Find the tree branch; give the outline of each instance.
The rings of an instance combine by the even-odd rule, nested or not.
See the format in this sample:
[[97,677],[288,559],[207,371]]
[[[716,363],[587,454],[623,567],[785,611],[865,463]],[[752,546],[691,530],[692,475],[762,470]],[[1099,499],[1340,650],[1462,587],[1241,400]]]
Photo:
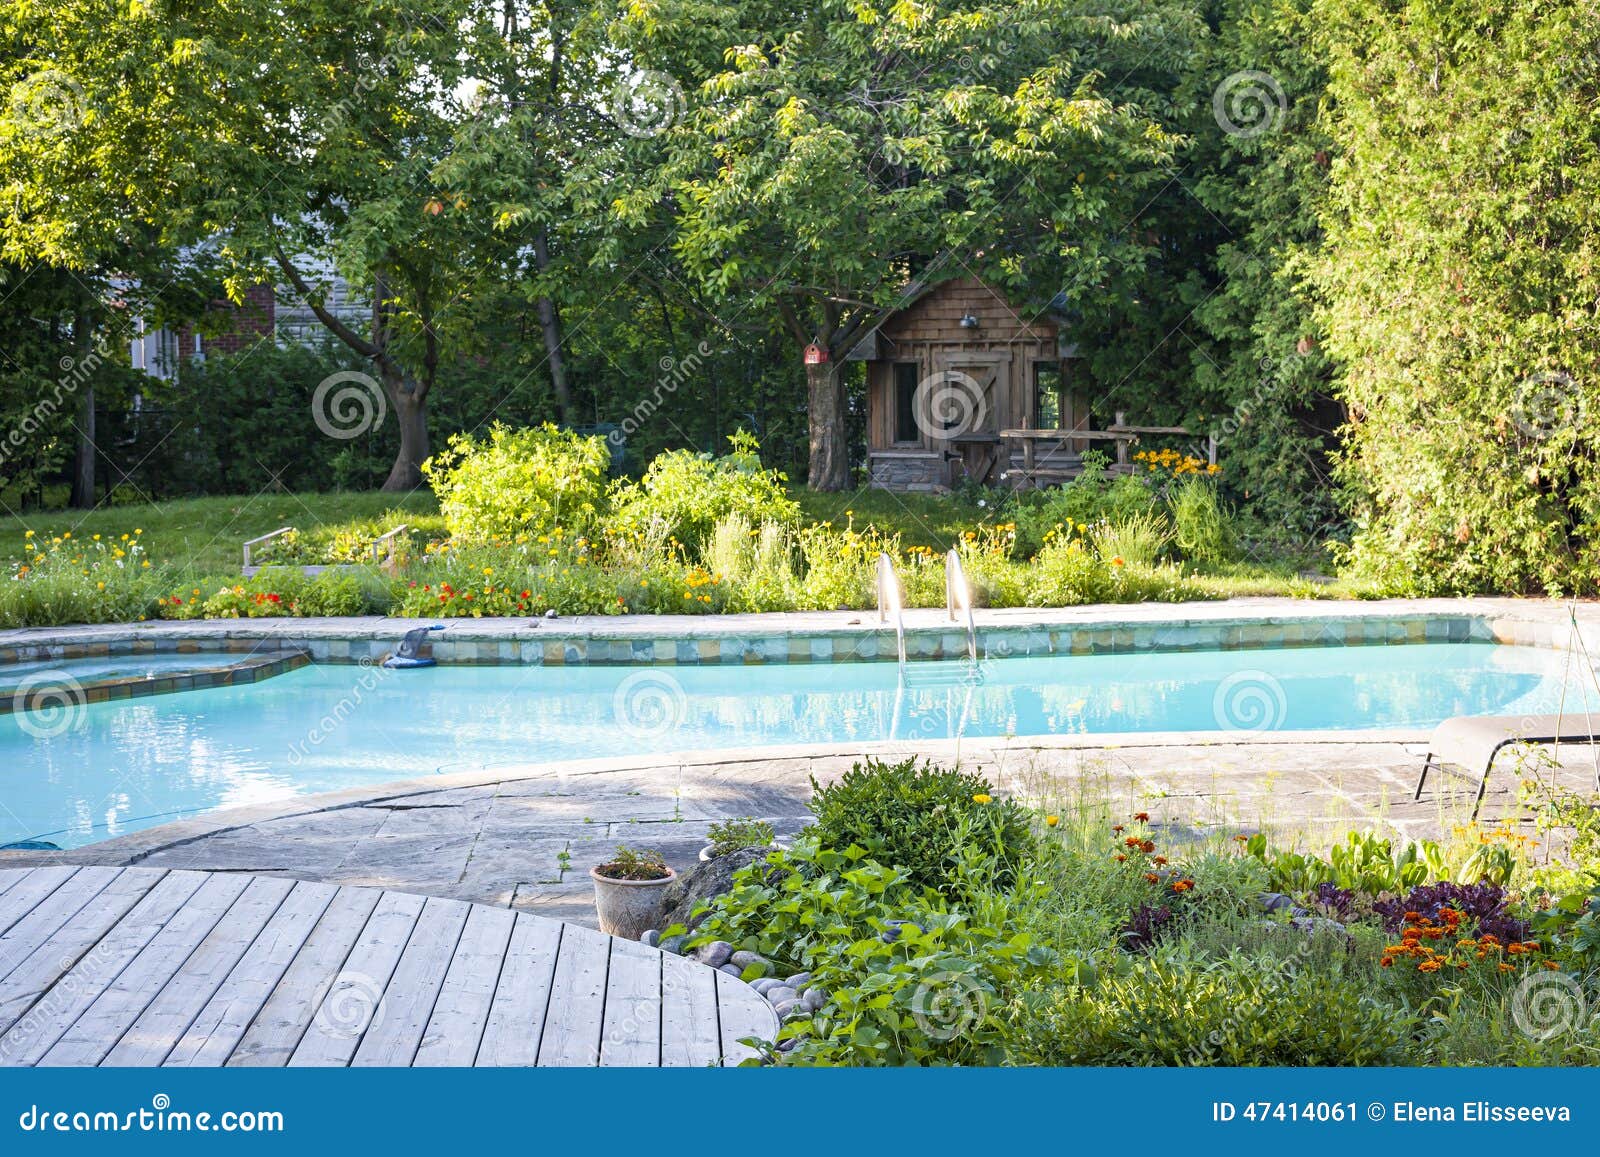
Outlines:
[[276,261],[288,280],[322,324],[341,341],[358,354],[372,360],[383,360],[386,356],[380,347],[363,338],[334,315],[314,298],[311,288],[300,273],[290,262],[279,245],[274,243]]

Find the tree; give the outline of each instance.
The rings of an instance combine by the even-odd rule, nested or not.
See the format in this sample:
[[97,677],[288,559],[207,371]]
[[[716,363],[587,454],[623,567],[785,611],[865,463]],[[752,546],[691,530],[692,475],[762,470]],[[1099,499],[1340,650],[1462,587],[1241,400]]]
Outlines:
[[1107,62],[1182,53],[1199,28],[1193,12],[1179,4],[1094,5],[1083,0],[899,4],[837,0],[802,7],[763,1],[655,0],[630,5],[616,32],[633,68],[618,104],[632,136],[616,202],[620,220],[644,230],[670,218],[674,253],[694,281],[736,314],[757,310],[780,318],[796,346],[819,345],[827,358],[807,365],[811,487],[838,490],[848,482],[842,361],[885,315],[944,279],[974,272],[1041,306],[1060,291],[1071,304],[1091,309],[1110,278],[1145,261],[1144,244],[1129,234],[1139,204],[1172,156],[1173,136],[1106,79]]
[[1394,593],[1594,593],[1600,583],[1600,237],[1593,210],[1600,197],[1600,28],[1589,0],[1341,0],[1316,7],[1319,42],[1329,58],[1333,178],[1317,275],[1329,348],[1347,366],[1342,389],[1351,413],[1340,471],[1358,521],[1348,558],[1356,570]]
[[[10,0],[0,10],[12,41],[41,48],[12,70],[36,88],[39,75],[77,111],[71,131],[35,138],[0,157],[5,191],[6,256],[84,270],[123,242],[130,230],[149,228],[166,251],[208,246],[225,265],[227,290],[236,299],[261,280],[284,282],[304,297],[331,334],[369,362],[382,393],[368,404],[395,410],[401,445],[385,489],[415,487],[428,450],[427,403],[453,330],[453,308],[501,258],[502,242],[453,209],[460,201],[432,178],[464,114],[458,94],[467,63],[461,51],[466,0],[230,0],[201,6],[68,0],[47,6]],[[326,307],[327,281],[335,269],[371,304],[370,321],[362,326]]]

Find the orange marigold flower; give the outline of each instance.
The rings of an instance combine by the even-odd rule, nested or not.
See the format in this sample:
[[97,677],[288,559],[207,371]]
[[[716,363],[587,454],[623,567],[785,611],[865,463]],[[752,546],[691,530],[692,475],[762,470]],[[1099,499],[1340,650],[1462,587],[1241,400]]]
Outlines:
[[1543,967],[1549,970],[1558,970],[1560,967],[1556,961],[1548,959],[1542,962]]
[[1194,881],[1185,879],[1174,882],[1172,888],[1175,893],[1183,893],[1193,889],[1194,885]]
[[1155,873],[1145,873],[1145,879],[1151,883],[1155,883],[1159,882],[1159,876]]
[[1113,825],[1111,829],[1114,833],[1122,833],[1125,829],[1124,825],[1119,824],[1117,825]]
[[1150,818],[1148,813],[1144,812],[1139,812],[1134,815],[1134,821],[1147,824]]
[[1441,966],[1438,960],[1429,959],[1418,964],[1417,971],[1425,973],[1435,973],[1439,971]]
[[1115,861],[1121,863],[1126,861],[1128,857],[1124,854],[1117,854],[1114,858]]
[[1407,911],[1404,915],[1404,920],[1409,923],[1416,923],[1423,919],[1420,913],[1415,911]]
[[1146,854],[1152,853],[1155,849],[1155,845],[1153,841],[1146,840],[1139,844],[1140,850]]
[[1167,858],[1163,856],[1155,856],[1152,861],[1155,865],[1160,866],[1166,865],[1169,862]]
[[1124,841],[1125,846],[1132,848],[1137,848],[1141,846],[1141,841],[1136,837],[1127,837]]
[[1393,956],[1385,955],[1380,960],[1380,967],[1388,968],[1393,965]]
[[1497,965],[1498,971],[1505,972],[1514,971],[1515,966],[1506,962],[1502,962]]
[[1246,843],[1249,841],[1250,837],[1246,835],[1241,834],[1233,836],[1234,842]]

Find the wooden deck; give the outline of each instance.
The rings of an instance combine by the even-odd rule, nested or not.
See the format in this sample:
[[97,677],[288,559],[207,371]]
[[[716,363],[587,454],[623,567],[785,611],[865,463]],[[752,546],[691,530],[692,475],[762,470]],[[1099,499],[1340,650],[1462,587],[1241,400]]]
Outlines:
[[700,1066],[737,1063],[751,1053],[738,1039],[774,1036],[777,1018],[761,997],[737,979],[685,959],[577,926],[502,908],[377,889],[198,871],[55,866],[0,872],[0,1065],[155,1066]]

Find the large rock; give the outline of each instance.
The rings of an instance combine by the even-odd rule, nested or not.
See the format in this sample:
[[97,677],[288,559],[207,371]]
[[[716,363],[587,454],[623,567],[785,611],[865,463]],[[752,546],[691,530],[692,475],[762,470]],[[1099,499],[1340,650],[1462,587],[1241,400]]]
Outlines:
[[691,928],[698,922],[690,919],[693,910],[713,897],[732,890],[734,874],[745,867],[764,861],[771,849],[747,848],[728,853],[699,864],[692,870],[683,874],[665,889],[663,928],[679,923]]

